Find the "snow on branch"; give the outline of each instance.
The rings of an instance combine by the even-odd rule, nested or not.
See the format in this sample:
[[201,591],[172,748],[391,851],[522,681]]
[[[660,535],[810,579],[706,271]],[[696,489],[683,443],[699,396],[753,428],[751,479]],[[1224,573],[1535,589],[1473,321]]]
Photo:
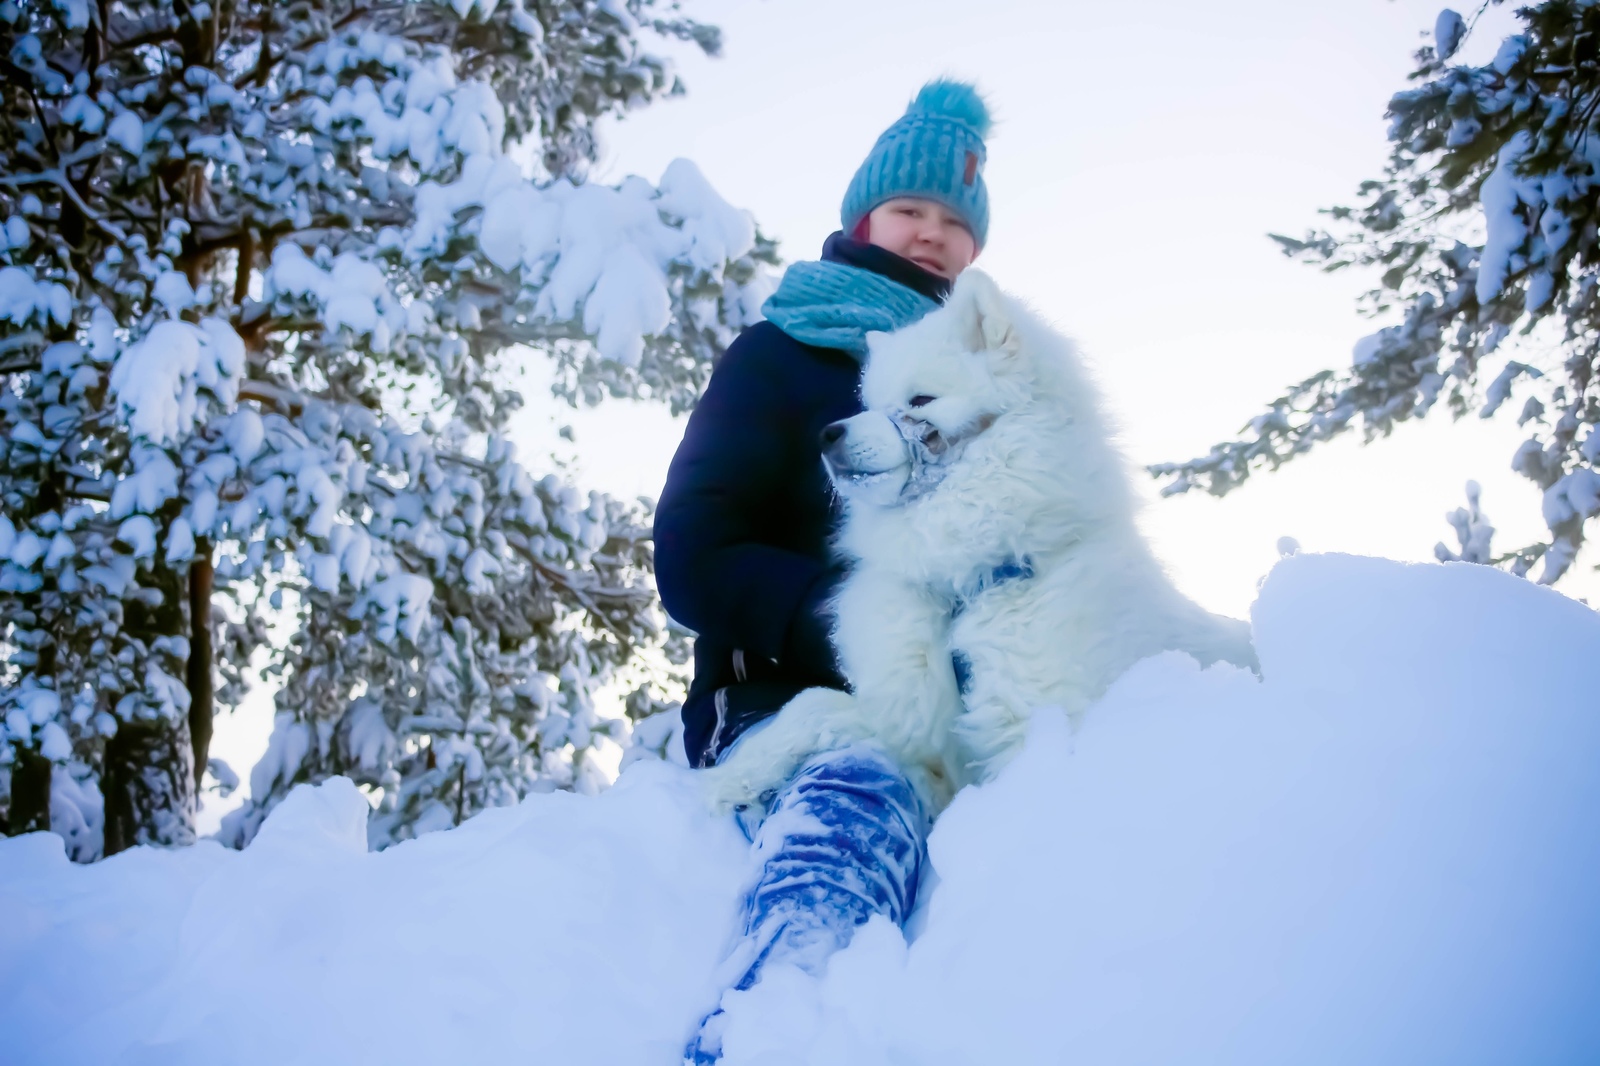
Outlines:
[[[1168,495],[1200,488],[1219,495],[1359,425],[1369,442],[1402,421],[1425,416],[1442,397],[1452,417],[1496,415],[1518,387],[1528,392],[1516,418],[1533,433],[1513,458],[1513,467],[1540,486],[1549,539],[1505,558],[1519,572],[1542,557],[1541,582],[1555,582],[1570,568],[1596,513],[1591,488],[1600,476],[1593,447],[1600,414],[1600,211],[1594,175],[1600,160],[1600,66],[1572,59],[1587,54],[1600,32],[1600,6],[1549,0],[1519,9],[1522,31],[1505,39],[1489,64],[1446,66],[1471,27],[1453,10],[1439,15],[1434,45],[1418,51],[1414,85],[1396,94],[1389,104],[1391,158],[1383,178],[1362,184],[1358,206],[1331,208],[1332,231],[1276,239],[1286,253],[1331,271],[1354,266],[1371,268],[1379,286],[1365,298],[1366,310],[1401,319],[1361,341],[1349,368],[1329,368],[1293,386],[1231,440],[1190,461],[1150,466]],[[1484,361],[1508,342],[1524,347],[1484,386]]]

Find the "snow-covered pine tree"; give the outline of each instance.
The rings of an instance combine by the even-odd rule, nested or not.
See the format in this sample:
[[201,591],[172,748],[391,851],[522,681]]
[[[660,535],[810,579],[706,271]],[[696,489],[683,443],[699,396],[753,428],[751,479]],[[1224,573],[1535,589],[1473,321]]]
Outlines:
[[[510,386],[504,353],[536,351],[556,360],[557,394],[584,403],[612,394],[688,406],[722,345],[757,313],[773,248],[683,160],[651,183],[583,184],[599,118],[680,90],[667,61],[644,47],[653,34],[718,48],[717,32],[681,16],[673,0],[178,0],[0,0],[0,654],[0,813],[8,832],[54,828],[81,860],[141,842],[187,842],[214,709],[238,701],[262,655],[283,682],[270,753],[252,775],[254,802],[230,827],[240,841],[292,783],[342,772],[384,791],[372,838],[380,845],[542,788],[581,785],[596,723],[591,694],[642,650],[671,641],[651,590],[647,511],[524,470],[504,434],[522,399]],[[289,620],[285,638],[263,648],[272,607]]]
[[[1502,0],[1484,0],[1470,21],[1450,9],[1439,14],[1432,44],[1418,51],[1414,87],[1396,94],[1389,104],[1391,154],[1382,178],[1362,183],[1359,206],[1330,209],[1333,231],[1313,231],[1301,239],[1274,236],[1288,254],[1331,271],[1354,265],[1378,269],[1381,284],[1363,300],[1372,314],[1395,312],[1400,320],[1358,343],[1351,367],[1326,369],[1293,386],[1246,426],[1240,439],[1215,446],[1206,457],[1150,467],[1156,477],[1170,477],[1164,495],[1200,488],[1219,495],[1359,425],[1368,442],[1407,419],[1424,417],[1442,397],[1453,416],[1497,414],[1518,387],[1527,394],[1515,417],[1533,430],[1512,459],[1514,468],[1540,485],[1549,538],[1494,559],[1523,575],[1542,557],[1539,581],[1553,583],[1569,569],[1583,541],[1585,525],[1600,512],[1600,183],[1600,6],[1590,0],[1547,0],[1520,8],[1521,32],[1506,38],[1489,64],[1478,66],[1450,63],[1481,11]],[[1525,335],[1545,322],[1561,336],[1548,353],[1526,344],[1525,361],[1505,356],[1506,338]]]

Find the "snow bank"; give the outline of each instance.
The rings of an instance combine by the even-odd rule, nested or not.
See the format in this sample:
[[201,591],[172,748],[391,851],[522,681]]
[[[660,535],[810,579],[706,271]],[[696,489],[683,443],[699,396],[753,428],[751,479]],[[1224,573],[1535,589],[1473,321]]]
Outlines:
[[94,866],[69,868],[58,837],[36,834],[0,844],[0,1026],[8,1046],[0,1061],[21,1064],[143,1064],[428,1063],[478,1060],[610,1064],[674,1063],[692,1016],[716,996],[712,975],[743,878],[745,844],[734,828],[702,814],[682,770],[650,763],[598,798],[549,793],[374,855],[366,852],[365,800],[345,778],[294,792],[272,813],[247,851],[235,854],[209,841],[172,853],[139,848]]
[[[888,925],[869,925],[819,980],[780,970],[751,992],[728,994],[727,1066],[1109,1062],[1270,1064],[1585,1062],[1600,1058],[1600,617],[1579,603],[1487,568],[1297,555],[1275,569],[1252,612],[1265,680],[1168,655],[1139,665],[1111,691],[1075,739],[1056,715],[1043,715],[1025,754],[992,785],[957,797],[930,842],[938,880],[914,921],[911,945]],[[740,836],[699,811],[688,771],[644,762],[599,798],[547,794],[375,855],[363,853],[363,800],[345,781],[293,793],[243,854],[206,844],[171,854],[140,849],[87,869],[68,864],[54,835],[0,842],[0,1028],[19,1063],[294,1063],[520,1061],[668,1066],[720,985],[719,963],[751,865]]]

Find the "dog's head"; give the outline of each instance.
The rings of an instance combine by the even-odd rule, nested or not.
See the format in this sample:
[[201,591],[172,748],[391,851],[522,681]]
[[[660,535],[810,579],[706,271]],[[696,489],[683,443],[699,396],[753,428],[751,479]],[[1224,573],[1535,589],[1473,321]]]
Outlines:
[[970,268],[960,276],[946,305],[915,324],[892,334],[868,334],[869,357],[862,381],[863,413],[828,425],[821,435],[822,451],[834,483],[850,500],[893,507],[933,492],[963,452],[1029,395],[1019,364],[1021,342],[1002,293],[988,276]]

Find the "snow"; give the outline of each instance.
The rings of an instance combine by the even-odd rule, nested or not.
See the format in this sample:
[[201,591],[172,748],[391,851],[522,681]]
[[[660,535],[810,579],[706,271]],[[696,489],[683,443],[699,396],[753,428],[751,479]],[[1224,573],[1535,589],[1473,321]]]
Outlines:
[[[958,795],[929,841],[934,874],[908,941],[886,923],[869,924],[819,979],[777,968],[753,991],[725,995],[727,1066],[1126,1062],[1265,1064],[1582,1062],[1600,1059],[1600,721],[1593,695],[1600,650],[1600,617],[1576,601],[1489,568],[1299,554],[1279,561],[1252,611],[1264,679],[1168,654],[1136,665],[1091,712],[1075,738],[1057,713],[1041,712],[1026,750],[993,784]],[[731,976],[722,965],[752,858],[731,822],[704,813],[689,770],[643,758],[599,797],[546,793],[379,853],[366,853],[367,800],[344,778],[296,790],[270,814],[250,848],[135,849],[89,868],[69,864],[59,837],[37,833],[0,842],[0,1025],[19,1064],[518,1061],[674,1066],[683,1042]],[[392,1025],[395,987],[416,1007]]]
[[155,300],[163,305],[169,314],[175,318],[182,311],[196,302],[195,294],[186,276],[178,271],[167,271],[158,276],[152,288],[152,294]]
[[107,139],[118,145],[131,156],[138,156],[142,154],[145,146],[145,129],[137,114],[131,111],[124,111],[114,117],[106,130]]
[[1372,362],[1379,357],[1386,341],[1396,331],[1394,326],[1363,337],[1357,341],[1353,348],[1352,359],[1352,366],[1360,367]]
[[20,691],[14,697],[17,706],[34,726],[41,726],[47,723],[59,712],[61,702],[58,694],[52,690],[35,688]]
[[1459,561],[1483,564],[1491,563],[1494,557],[1492,542],[1495,529],[1481,509],[1481,486],[1475,481],[1467,481],[1465,489],[1469,507],[1456,509],[1444,516],[1455,531],[1459,545],[1459,552],[1453,552],[1442,542],[1435,545],[1435,556],[1440,562]]
[[226,403],[233,403],[245,364],[244,342],[226,321],[208,317],[197,325],[173,318],[155,323],[144,337],[119,353],[109,381],[133,436],[158,444],[170,443],[191,432],[200,414],[199,387]]
[[44,555],[47,549],[44,541],[29,530],[16,536],[12,543],[9,554],[10,561],[24,569],[31,568],[34,562]]
[[264,274],[265,297],[269,302],[280,296],[311,298],[321,306],[321,318],[330,333],[345,325],[357,334],[388,336],[403,329],[406,321],[405,311],[392,293],[379,267],[353,252],[344,252],[333,258],[329,269],[324,270],[311,260],[296,244],[284,243],[275,247],[270,265]]
[[267,795],[279,777],[285,773],[292,774],[310,745],[310,734],[305,722],[297,721],[291,712],[284,711],[275,715],[273,731],[270,736],[267,751],[252,769],[250,776],[252,793],[256,795]]
[[5,738],[25,745],[31,743],[32,733],[32,725],[25,713],[19,709],[12,709],[5,712],[4,725]]
[[1467,27],[1461,15],[1452,9],[1446,8],[1441,11],[1435,20],[1434,35],[1437,56],[1441,60],[1449,58],[1458,50],[1465,35]]
[[730,205],[720,196],[694,163],[679,157],[667,166],[659,183],[660,194],[659,207],[669,215],[684,220],[683,230],[690,244],[686,257],[693,266],[708,273],[719,271],[723,263],[739,259],[753,247],[756,235],[754,222],[749,214]]
[[104,112],[88,95],[80,93],[72,97],[62,109],[61,118],[63,122],[78,127],[91,136],[99,133],[104,125]]
[[56,571],[62,563],[72,558],[76,553],[76,548],[71,538],[64,533],[59,531],[54,534],[44,559],[43,568],[48,571]]
[[1542,377],[1542,372],[1531,366],[1512,359],[1493,381],[1485,392],[1485,402],[1479,413],[1480,418],[1491,418],[1511,395],[1512,387],[1520,376],[1525,375],[1535,378]]
[[662,333],[670,323],[672,307],[669,271],[679,262],[715,278],[726,264],[748,254],[754,245],[756,227],[748,215],[725,202],[691,161],[678,159],[667,165],[658,187],[633,177],[615,187],[559,181],[541,188],[525,181],[509,159],[470,158],[459,181],[449,185],[425,184],[418,190],[418,219],[407,248],[413,257],[443,246],[454,214],[472,205],[484,208],[478,239],[486,259],[504,271],[522,270],[525,289],[538,291],[534,315],[559,322],[582,315],[583,329],[594,337],[601,357],[626,367],[638,367],[646,337]]
[[104,800],[86,767],[79,763],[64,767],[58,765],[51,774],[50,818],[53,830],[63,838],[67,853],[86,862],[99,852],[103,838]]
[[1524,34],[1510,35],[1503,40],[1490,64],[1500,74],[1507,75],[1527,51],[1530,39]]
[[241,407],[226,418],[222,425],[221,431],[229,449],[241,463],[249,463],[259,454],[265,439],[265,430],[259,414],[249,407]]
[[[1484,215],[1486,233],[1475,290],[1479,303],[1487,306],[1501,295],[1509,279],[1522,272],[1526,275],[1525,309],[1531,313],[1547,310],[1556,293],[1555,257],[1573,238],[1573,220],[1563,208],[1584,199],[1589,179],[1560,172],[1531,175],[1517,173],[1532,144],[1530,132],[1521,130],[1508,139],[1497,154],[1495,167],[1482,184],[1479,196]],[[1509,70],[1527,43],[1521,37],[1506,39],[1494,64],[1503,73]],[[1458,117],[1449,142],[1453,146],[1469,143],[1477,134],[1476,122],[1458,138],[1456,128],[1470,119]]]
[[1511,256],[1526,242],[1528,226],[1518,213],[1519,205],[1542,203],[1539,180],[1520,177],[1515,169],[1532,142],[1526,131],[1515,134],[1501,149],[1494,169],[1481,185],[1480,200],[1484,213],[1487,234],[1481,257],[1475,291],[1479,304],[1488,305],[1500,295],[1511,269]]
[[25,248],[31,239],[31,235],[26,220],[20,215],[11,215],[4,221],[3,234],[6,250]]
[[1542,503],[1543,516],[1547,524],[1552,527],[1577,519],[1586,520],[1600,513],[1600,473],[1585,467],[1578,467],[1564,475],[1545,492]]
[[377,635],[380,641],[392,643],[398,631],[412,641],[417,640],[430,611],[433,589],[431,582],[419,575],[406,573],[387,574],[366,592],[362,608],[369,604],[377,607],[378,619]]
[[165,452],[152,448],[135,449],[133,457],[135,471],[117,483],[111,497],[109,514],[113,518],[123,518],[134,513],[155,514],[170,500],[178,495],[179,476],[177,469]]
[[65,15],[65,23],[68,28],[80,30],[88,26],[90,22],[89,5],[87,0],[55,0],[54,7]]
[[41,326],[52,318],[56,324],[65,325],[71,322],[71,295],[63,285],[55,282],[36,282],[30,270],[17,266],[0,267],[0,320],[9,320],[20,327],[37,317]]
[[225,760],[213,756],[207,761],[206,773],[216,782],[217,790],[220,796],[227,797],[238,787],[240,780],[237,774]]
[[192,527],[186,518],[180,516],[172,520],[167,537],[167,546],[163,557],[168,566],[176,566],[187,562],[193,558],[196,546]]
[[150,558],[154,556],[156,549],[156,532],[154,524],[149,516],[140,514],[130,517],[123,521],[118,530],[116,540],[129,546],[134,559]]
[[64,762],[71,756],[71,742],[65,730],[54,721],[48,721],[40,728],[39,752],[42,756],[54,762]]
[[[384,98],[387,93],[366,76],[359,77],[349,86],[339,86],[327,100],[313,99],[307,103],[310,126],[325,134],[338,124],[346,129],[345,136],[369,139],[374,157],[383,160],[408,154],[425,175],[442,168],[452,159],[451,148],[465,156],[499,153],[506,122],[504,106],[488,83],[477,79],[458,83],[448,59],[437,57],[413,65],[406,62],[403,41],[377,33],[365,33],[348,57],[354,62],[375,61],[400,70],[407,78],[399,115]],[[338,69],[346,58],[343,46],[333,46],[325,60],[329,69]]]

